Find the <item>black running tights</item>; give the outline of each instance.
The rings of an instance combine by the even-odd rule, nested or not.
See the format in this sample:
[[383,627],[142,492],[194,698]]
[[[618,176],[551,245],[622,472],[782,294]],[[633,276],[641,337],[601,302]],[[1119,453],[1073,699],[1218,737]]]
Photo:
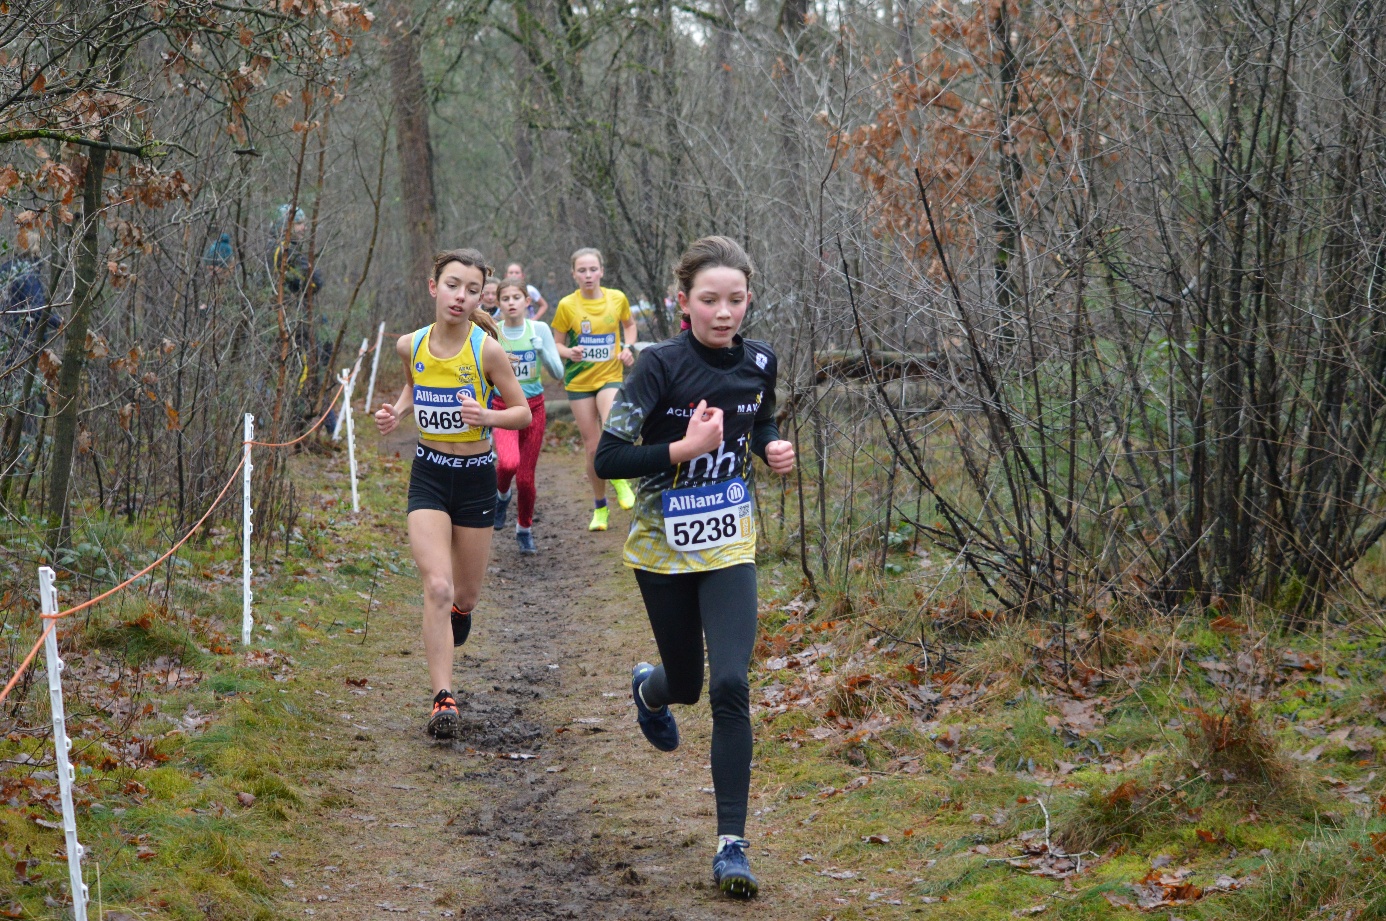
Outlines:
[[709,673],[709,694],[712,716],[711,768],[716,798],[719,835],[744,836],[749,792],[752,737],[749,713],[748,669],[757,630],[757,589],[755,565],[749,563],[706,572],[669,575],[640,570],[635,571],[662,662],[643,685],[644,701],[654,709],[670,703],[691,704],[698,701],[702,686],[705,637]]

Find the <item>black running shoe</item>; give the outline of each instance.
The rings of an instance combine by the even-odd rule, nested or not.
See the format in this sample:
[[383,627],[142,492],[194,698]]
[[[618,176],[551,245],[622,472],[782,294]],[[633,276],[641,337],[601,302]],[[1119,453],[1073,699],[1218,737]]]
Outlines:
[[427,725],[427,730],[430,735],[436,738],[453,738],[458,734],[460,727],[460,714],[455,699],[449,690],[443,689],[434,698],[432,714]]
[[513,487],[511,492],[504,494],[497,493],[493,529],[499,531],[504,528],[509,504],[513,495]]
[[725,843],[713,858],[713,870],[714,882],[723,893],[737,898],[748,899],[755,897],[758,892],[758,883],[750,868],[746,850],[748,843],[744,838]]
[[472,622],[472,612],[461,612],[455,604],[451,610],[451,625],[455,648],[462,645],[468,640]]
[[667,705],[656,711],[648,708],[641,698],[639,690],[641,685],[654,672],[654,667],[648,663],[641,662],[634,668],[632,676],[632,696],[637,708],[637,720],[642,732],[650,743],[659,750],[668,752],[676,749],[680,743],[676,722]]

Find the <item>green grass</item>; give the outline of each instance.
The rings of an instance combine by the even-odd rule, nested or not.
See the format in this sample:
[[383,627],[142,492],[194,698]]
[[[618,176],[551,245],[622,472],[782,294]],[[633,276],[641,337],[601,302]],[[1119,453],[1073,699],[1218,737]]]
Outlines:
[[[805,618],[782,607],[801,590],[794,559],[762,569],[762,584],[773,587],[774,600],[763,604],[761,651],[787,656],[811,642],[830,642],[843,651],[820,669],[825,676],[867,672],[879,677],[870,707],[852,717],[889,717],[893,725],[863,745],[843,745],[838,734],[816,741],[813,730],[835,725],[827,710],[842,711],[833,693],[757,723],[756,784],[765,788],[773,840],[782,853],[812,854],[814,898],[836,918],[907,918],[920,911],[952,919],[993,919],[1045,903],[1044,918],[1085,919],[1131,918],[1106,897],[1127,897],[1156,861],[1193,870],[1193,882],[1205,888],[1224,875],[1244,881],[1243,887],[1153,913],[1189,919],[1262,919],[1386,917],[1385,830],[1386,772],[1383,692],[1383,634],[1374,622],[1339,608],[1327,636],[1283,633],[1274,611],[1262,607],[1167,618],[1114,614],[1106,625],[1105,667],[1112,676],[1092,692],[1102,698],[1100,723],[1076,734],[1065,731],[1059,703],[1067,697],[1046,626],[1000,618],[968,627],[964,587],[952,594],[947,618],[920,607],[917,579],[881,580],[865,572],[839,591],[851,605],[824,603]],[[1195,663],[1210,658],[1246,672],[1251,716],[1224,726],[1237,742],[1261,738],[1255,757],[1273,760],[1275,771],[1262,778],[1251,761],[1218,760],[1197,713],[1218,719],[1234,711],[1232,697]],[[941,681],[988,688],[979,702],[936,718],[904,708],[884,688],[930,678],[918,639],[937,655],[943,645],[957,661]],[[1017,854],[1020,834],[1043,835],[1047,811],[1054,846],[1089,852],[1085,871],[1064,885],[995,860]],[[1093,665],[1097,641],[1084,621],[1074,618],[1074,660]],[[753,676],[753,702],[762,687],[796,680],[793,669]],[[1357,726],[1372,740],[1369,750],[1327,736]],[[1225,613],[1248,628],[1231,634],[1209,625]],[[938,742],[950,725],[962,729],[959,744],[950,750]],[[1284,666],[1317,656],[1326,656],[1324,671]],[[862,775],[871,781],[849,792],[822,797]],[[1290,756],[1321,745],[1317,758],[1303,763]],[[871,834],[888,836],[889,844],[868,844]],[[830,618],[839,621],[822,633],[812,629]],[[865,655],[849,668],[842,667],[853,652]],[[821,871],[855,874],[840,881]]]
[[[292,842],[291,826],[322,806],[311,784],[315,773],[346,763],[345,742],[328,741],[310,687],[291,678],[298,669],[324,665],[332,655],[328,640],[364,625],[364,604],[356,593],[368,591],[376,562],[400,571],[399,551],[378,551],[374,528],[345,526],[337,502],[307,509],[298,527],[312,538],[272,547],[268,564],[256,549],[256,648],[270,653],[270,663],[243,661],[239,640],[241,607],[240,586],[197,578],[203,569],[238,572],[238,538],[226,532],[184,547],[170,596],[146,597],[144,582],[60,628],[71,670],[65,680],[70,731],[77,740],[77,821],[96,918],[97,872],[101,877],[102,909],[149,919],[271,919],[276,915],[268,855]],[[0,862],[0,910],[17,904],[24,917],[52,917],[50,903],[68,900],[68,879],[60,832],[35,823],[58,818],[44,797],[56,794],[52,781],[0,764],[0,788],[16,805],[0,797],[0,833],[7,859]],[[119,520],[94,517],[79,525],[70,562],[102,589],[150,557],[139,552],[121,553],[115,548],[154,546],[164,539],[147,528],[128,528]],[[0,738],[0,760],[48,753],[40,738],[16,733]],[[17,715],[40,728],[48,718],[46,694],[33,691]],[[131,698],[134,719],[127,722],[97,707],[124,694]],[[134,767],[120,761],[127,740],[148,737],[144,760]],[[87,597],[89,580],[80,577],[59,583],[63,603]],[[168,733],[186,711],[209,720],[195,732]],[[163,688],[163,676],[174,665],[201,679]],[[293,462],[305,485],[313,484],[319,464],[304,457]],[[362,481],[365,501],[385,505],[378,482]],[[323,483],[311,495],[334,495],[341,486]],[[21,882],[15,862],[34,860]],[[273,679],[280,667],[289,668],[289,681]],[[250,807],[236,799],[241,792],[255,796]],[[294,657],[296,666],[279,665],[282,653]],[[110,561],[109,573],[98,572],[97,559]]]

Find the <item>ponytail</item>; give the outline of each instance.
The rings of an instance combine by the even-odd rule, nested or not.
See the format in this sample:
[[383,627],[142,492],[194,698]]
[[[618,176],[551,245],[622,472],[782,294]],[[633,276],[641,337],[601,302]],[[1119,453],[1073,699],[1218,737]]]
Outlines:
[[500,330],[494,319],[484,307],[478,305],[469,316],[470,321],[482,328],[485,332],[493,338],[499,341],[500,337]]

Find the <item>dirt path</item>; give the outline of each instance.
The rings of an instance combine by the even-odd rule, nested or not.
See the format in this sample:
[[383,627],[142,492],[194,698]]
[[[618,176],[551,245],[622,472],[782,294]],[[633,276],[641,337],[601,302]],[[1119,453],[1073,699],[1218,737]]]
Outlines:
[[[354,741],[348,762],[323,773],[313,825],[302,828],[303,849],[284,858],[283,916],[355,919],[409,916],[479,919],[620,919],[809,918],[812,909],[795,906],[784,876],[793,873],[793,858],[756,847],[753,861],[765,884],[762,898],[749,906],[724,899],[710,885],[710,855],[716,832],[707,762],[710,719],[706,703],[679,712],[684,747],[664,756],[643,743],[628,701],[628,669],[655,652],[632,576],[620,565],[620,547],[629,514],[613,508],[611,532],[589,535],[581,459],[567,452],[546,452],[540,465],[539,556],[519,557],[509,528],[497,534],[490,574],[471,637],[455,669],[466,729],[461,740],[433,742],[422,732],[429,700],[415,604],[400,599],[375,612],[366,644],[343,643],[339,660],[319,676],[323,695],[341,709],[342,729]],[[384,597],[416,597],[416,580],[409,566]],[[344,678],[368,678],[365,688],[351,687]],[[377,526],[404,530],[382,514]]]

